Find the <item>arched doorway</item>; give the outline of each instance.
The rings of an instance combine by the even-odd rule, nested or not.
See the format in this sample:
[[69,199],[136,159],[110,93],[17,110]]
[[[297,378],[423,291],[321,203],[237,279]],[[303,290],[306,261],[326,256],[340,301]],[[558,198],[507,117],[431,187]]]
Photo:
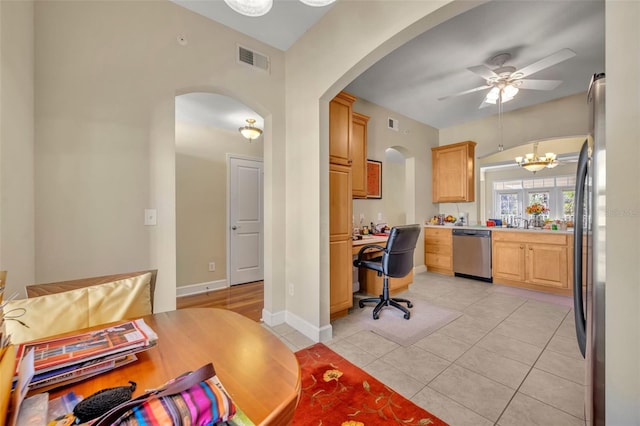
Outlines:
[[[255,119],[257,128],[264,128],[264,119],[249,107],[229,96],[204,92],[194,92],[177,96],[175,101],[176,233],[176,283],[178,296],[198,293],[240,283],[264,280],[263,233],[263,145],[261,136],[254,140],[246,140],[237,130],[246,124],[246,119]],[[239,211],[245,227],[237,225]],[[249,228],[250,221],[252,226],[251,232],[241,232]],[[232,218],[236,231],[231,225]]]

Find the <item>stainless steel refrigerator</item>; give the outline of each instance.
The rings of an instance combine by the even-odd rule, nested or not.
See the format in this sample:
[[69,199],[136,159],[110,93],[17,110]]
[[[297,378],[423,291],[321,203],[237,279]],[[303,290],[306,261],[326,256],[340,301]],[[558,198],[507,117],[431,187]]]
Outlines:
[[606,80],[604,74],[597,74],[592,77],[587,96],[590,107],[590,132],[580,152],[577,170],[575,198],[574,237],[574,311],[578,343],[586,362],[585,418],[588,426],[605,424],[605,295],[606,273],[605,267],[606,205],[606,155],[605,132],[605,96]]

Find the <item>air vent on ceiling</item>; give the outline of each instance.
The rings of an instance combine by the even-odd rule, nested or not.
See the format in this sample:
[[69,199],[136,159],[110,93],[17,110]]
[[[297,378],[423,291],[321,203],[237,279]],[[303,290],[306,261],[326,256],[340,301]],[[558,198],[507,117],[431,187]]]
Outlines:
[[237,45],[237,52],[238,50],[237,60],[238,62],[252,67],[264,71],[268,71],[270,64],[269,57],[265,55],[242,46]]
[[388,118],[388,128],[395,131],[399,131],[399,120],[389,117]]

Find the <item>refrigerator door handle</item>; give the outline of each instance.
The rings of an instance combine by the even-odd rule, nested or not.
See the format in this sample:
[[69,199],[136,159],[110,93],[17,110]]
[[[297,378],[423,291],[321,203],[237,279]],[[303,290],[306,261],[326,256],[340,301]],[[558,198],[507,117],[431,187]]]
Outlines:
[[583,276],[582,269],[583,261],[584,215],[585,211],[584,206],[586,181],[588,161],[588,142],[584,142],[579,155],[576,178],[575,203],[574,239],[573,250],[574,263],[573,274],[573,289],[574,309],[576,333],[579,346],[581,352],[584,358],[586,351],[586,321],[584,312],[583,295]]

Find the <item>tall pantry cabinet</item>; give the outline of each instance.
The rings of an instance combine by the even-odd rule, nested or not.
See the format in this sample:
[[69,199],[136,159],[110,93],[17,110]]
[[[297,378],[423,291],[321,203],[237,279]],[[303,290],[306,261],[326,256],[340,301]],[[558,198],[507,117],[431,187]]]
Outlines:
[[352,303],[352,174],[351,166],[352,105],[356,98],[346,92],[341,92],[330,102],[329,127],[329,193],[330,203],[329,207],[330,253],[330,320],[347,315]]

